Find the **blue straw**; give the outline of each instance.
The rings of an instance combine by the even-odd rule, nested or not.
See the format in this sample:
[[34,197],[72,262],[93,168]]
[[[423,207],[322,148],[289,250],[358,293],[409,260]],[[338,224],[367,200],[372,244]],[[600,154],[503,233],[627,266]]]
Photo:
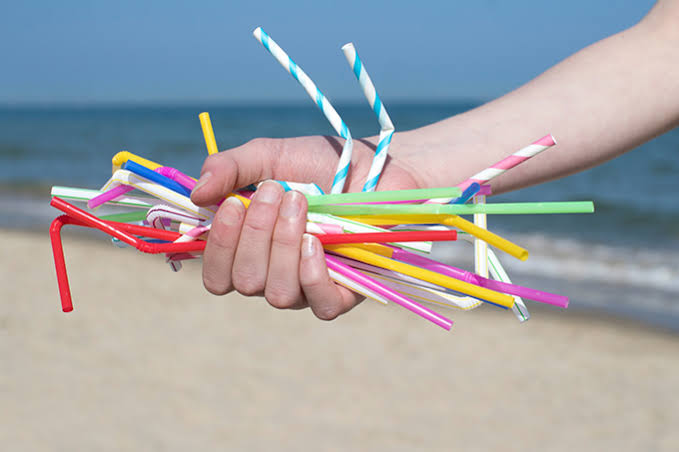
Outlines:
[[468,202],[474,195],[480,191],[481,185],[476,182],[471,183],[464,191],[461,196],[457,198],[450,201],[449,204],[464,204]]
[[153,171],[129,159],[123,166],[123,168],[165,187],[182,195],[190,198],[191,191],[185,187],[171,179]]

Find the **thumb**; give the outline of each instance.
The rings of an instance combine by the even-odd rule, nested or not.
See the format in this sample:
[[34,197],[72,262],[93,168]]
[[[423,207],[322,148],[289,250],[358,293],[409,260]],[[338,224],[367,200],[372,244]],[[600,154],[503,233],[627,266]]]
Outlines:
[[280,140],[259,138],[251,141],[237,148],[211,155],[206,159],[201,172],[201,176],[191,194],[191,199],[196,205],[205,206],[216,204],[234,190],[273,177],[273,169],[279,156],[279,147]]

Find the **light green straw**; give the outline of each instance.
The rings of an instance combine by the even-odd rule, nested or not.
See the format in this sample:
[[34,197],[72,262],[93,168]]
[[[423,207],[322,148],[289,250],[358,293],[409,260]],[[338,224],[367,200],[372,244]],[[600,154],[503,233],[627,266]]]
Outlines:
[[104,220],[120,222],[127,223],[127,222],[142,221],[146,219],[147,211],[137,211],[135,212],[128,212],[112,214],[101,216],[100,218]]
[[310,205],[309,210],[314,212],[345,216],[374,215],[469,215],[477,213],[510,215],[511,214],[556,214],[579,213],[594,213],[593,201],[579,201],[577,202],[549,202],[515,203],[477,204],[452,205],[448,204],[442,205],[433,204],[417,205],[405,205],[401,204],[393,205]]
[[307,195],[308,206],[320,206],[334,204],[365,203],[378,202],[403,201],[427,200],[434,198],[455,198],[461,196],[461,190],[457,187],[438,188],[384,191],[343,193],[320,195]]

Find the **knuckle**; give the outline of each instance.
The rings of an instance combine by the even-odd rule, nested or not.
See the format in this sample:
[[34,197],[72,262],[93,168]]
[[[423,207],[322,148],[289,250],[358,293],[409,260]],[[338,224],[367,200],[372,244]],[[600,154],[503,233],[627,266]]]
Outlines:
[[239,271],[234,271],[232,277],[232,284],[237,291],[243,295],[248,296],[254,296],[262,292],[264,285],[264,280],[252,274]]
[[294,294],[287,290],[273,287],[267,287],[265,293],[265,297],[268,303],[275,308],[280,309],[288,309],[292,307],[296,304],[297,298]]

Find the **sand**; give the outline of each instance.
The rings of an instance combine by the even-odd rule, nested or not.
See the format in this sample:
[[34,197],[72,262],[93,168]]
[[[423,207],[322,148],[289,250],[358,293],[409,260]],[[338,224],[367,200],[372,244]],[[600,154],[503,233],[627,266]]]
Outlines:
[[533,319],[521,326],[509,313],[486,307],[470,313],[450,312],[457,323],[450,334],[395,306],[383,307],[368,301],[335,322],[319,322],[307,311],[291,312],[272,309],[262,300],[236,296],[214,297],[203,291],[199,265],[187,265],[183,272],[173,275],[161,258],[119,249],[75,235],[65,237],[66,256],[74,297],[75,312],[61,314],[48,236],[0,230],[2,253],[0,279],[0,442],[3,450],[21,451],[218,450],[615,450],[679,450],[679,336],[620,320],[550,308],[533,310]]

